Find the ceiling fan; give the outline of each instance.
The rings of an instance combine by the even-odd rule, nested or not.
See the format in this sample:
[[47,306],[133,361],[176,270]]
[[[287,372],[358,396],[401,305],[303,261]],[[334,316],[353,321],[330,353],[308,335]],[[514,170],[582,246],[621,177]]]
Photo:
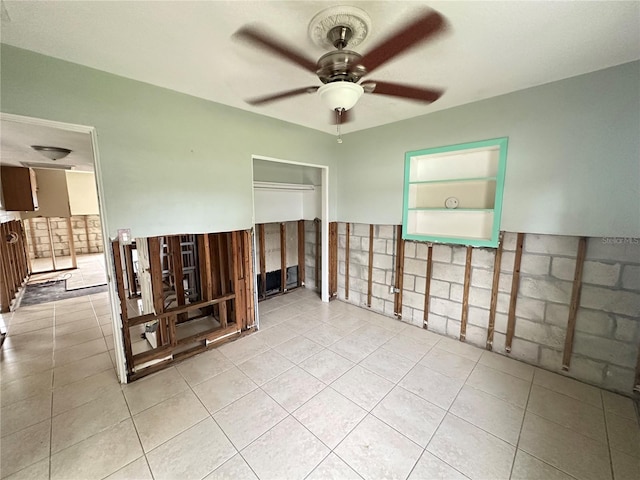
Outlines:
[[[322,34],[327,33],[323,43],[332,45],[336,49],[325,54],[316,62],[297,52],[284,42],[277,39],[254,26],[244,26],[235,33],[234,37],[248,41],[258,47],[287,60],[304,69],[317,75],[323,85],[298,88],[247,100],[250,105],[259,105],[307,93],[318,93],[322,101],[334,112],[334,120],[338,127],[338,142],[341,143],[340,134],[340,124],[349,121],[348,111],[353,108],[364,92],[399,97],[426,103],[433,103],[443,94],[444,90],[373,80],[361,80],[387,62],[411,48],[432,38],[447,28],[446,19],[434,10],[425,11],[403,27],[387,37],[368,52],[362,55],[346,48],[351,44],[356,44],[363,40],[367,32],[355,31],[365,22],[366,12],[352,7],[336,7],[349,9],[349,16],[342,13],[324,15],[314,26],[325,24]],[[354,22],[351,14],[355,10],[362,13]]]

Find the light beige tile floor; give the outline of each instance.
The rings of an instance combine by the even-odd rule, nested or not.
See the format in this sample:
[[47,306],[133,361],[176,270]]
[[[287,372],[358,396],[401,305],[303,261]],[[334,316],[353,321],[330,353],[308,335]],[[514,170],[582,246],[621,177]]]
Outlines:
[[[66,285],[67,289],[74,289],[105,284],[107,280],[106,276],[105,261],[104,254],[100,253],[94,254],[84,254],[76,256],[77,269],[71,269],[57,272],[35,273],[30,278],[30,282],[37,282],[55,279],[66,279]],[[39,258],[31,260],[33,272],[43,272],[53,269],[50,258]],[[57,269],[67,268],[71,268],[72,264],[70,256],[57,258],[56,265]]]
[[107,295],[103,294],[22,308],[4,318],[10,333],[1,352],[1,478],[64,479],[310,479],[520,479],[637,480],[640,476],[640,431],[635,407],[631,400],[340,302],[322,304],[311,292],[298,291],[260,303],[262,330],[126,386],[118,384],[114,369]]

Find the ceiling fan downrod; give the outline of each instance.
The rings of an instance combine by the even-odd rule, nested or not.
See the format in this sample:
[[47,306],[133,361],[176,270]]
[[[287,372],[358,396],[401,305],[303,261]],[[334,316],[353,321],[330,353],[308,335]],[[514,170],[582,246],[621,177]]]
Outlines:
[[349,41],[353,35],[351,28],[347,26],[340,25],[332,28],[327,34],[327,38],[329,41],[336,49],[341,50],[347,47]]

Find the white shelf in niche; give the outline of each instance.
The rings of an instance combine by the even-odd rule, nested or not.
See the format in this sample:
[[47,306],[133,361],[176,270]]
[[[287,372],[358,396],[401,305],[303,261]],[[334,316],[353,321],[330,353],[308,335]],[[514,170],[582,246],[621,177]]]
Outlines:
[[[407,152],[405,159],[405,189],[403,219],[403,239],[495,247],[498,243],[506,158],[507,138],[497,139],[412,152]],[[457,208],[446,208],[445,201],[453,196],[457,201]]]

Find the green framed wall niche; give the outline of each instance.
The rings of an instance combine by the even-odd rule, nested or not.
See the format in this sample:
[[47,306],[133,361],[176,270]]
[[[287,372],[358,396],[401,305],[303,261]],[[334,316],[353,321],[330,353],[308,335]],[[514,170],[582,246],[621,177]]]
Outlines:
[[406,152],[405,165],[403,215],[403,238],[408,240],[467,245],[481,247],[498,247],[508,141],[507,137]]

